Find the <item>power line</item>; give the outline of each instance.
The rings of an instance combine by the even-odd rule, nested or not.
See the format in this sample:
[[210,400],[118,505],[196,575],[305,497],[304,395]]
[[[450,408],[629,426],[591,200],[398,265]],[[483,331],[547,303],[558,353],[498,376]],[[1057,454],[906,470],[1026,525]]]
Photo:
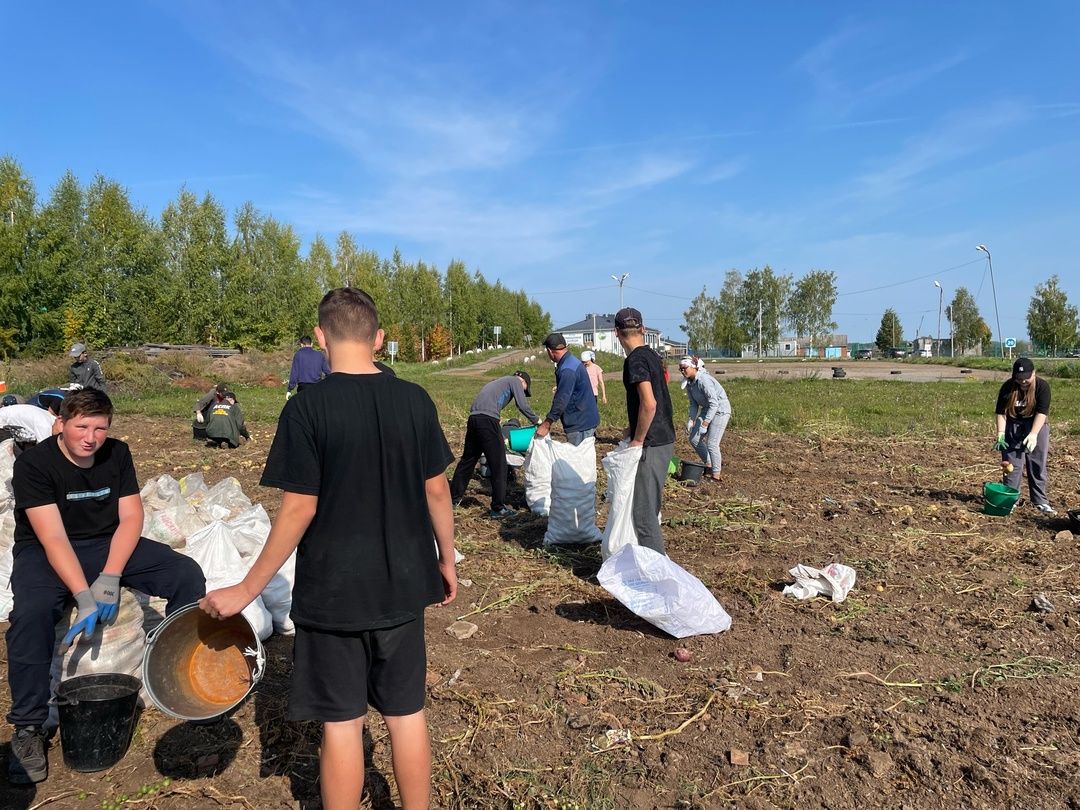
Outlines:
[[905,280],[893,283],[865,289],[847,292],[838,293],[837,297],[867,293],[900,286],[922,280],[933,278],[983,261],[984,260],[980,258],[974,260],[923,275],[911,277]]

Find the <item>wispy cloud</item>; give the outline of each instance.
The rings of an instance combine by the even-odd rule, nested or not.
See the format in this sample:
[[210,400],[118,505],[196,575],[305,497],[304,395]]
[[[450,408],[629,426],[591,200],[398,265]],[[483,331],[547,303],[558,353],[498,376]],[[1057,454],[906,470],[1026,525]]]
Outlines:
[[[848,22],[838,30],[810,48],[794,61],[793,68],[808,76],[815,91],[815,103],[823,115],[845,119],[857,110],[907,93],[967,60],[967,54],[962,48],[926,63],[909,64],[910,50],[899,48],[892,33],[879,24]],[[880,66],[897,63],[891,70]],[[869,123],[881,123],[884,119],[876,119]]]
[[715,164],[701,172],[695,179],[698,184],[707,185],[722,182],[733,178],[741,174],[745,170],[745,165],[743,159],[736,159]]
[[646,189],[670,181],[687,173],[693,167],[693,162],[685,159],[656,155],[646,155],[636,159],[629,167],[616,172],[588,188],[588,193],[595,197],[607,197],[629,191]]

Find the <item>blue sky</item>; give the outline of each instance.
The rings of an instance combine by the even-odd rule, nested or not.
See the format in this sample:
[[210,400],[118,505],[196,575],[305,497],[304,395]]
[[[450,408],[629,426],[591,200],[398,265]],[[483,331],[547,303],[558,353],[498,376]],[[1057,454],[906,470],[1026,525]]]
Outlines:
[[676,334],[689,300],[704,287],[716,294],[726,270],[764,266],[799,276],[813,269],[833,270],[840,280],[836,319],[853,340],[872,339],[885,306],[897,308],[908,336],[936,332],[938,277],[948,298],[958,284],[970,288],[996,335],[983,243],[992,250],[1003,334],[1022,338],[1032,287],[1057,272],[1074,304],[1080,300],[1080,3],[1052,0],[1040,3],[646,3],[642,2],[220,3],[5,4],[5,77],[0,86],[0,151],[17,157],[44,196],[67,168],[88,182],[97,171],[126,185],[135,201],[156,217],[181,186],[213,193],[230,212],[246,200],[295,227],[304,240],[349,229],[365,247],[444,265],[453,257],[537,298],[558,325],[619,307],[619,290],[609,276],[629,272],[624,295],[653,325]]

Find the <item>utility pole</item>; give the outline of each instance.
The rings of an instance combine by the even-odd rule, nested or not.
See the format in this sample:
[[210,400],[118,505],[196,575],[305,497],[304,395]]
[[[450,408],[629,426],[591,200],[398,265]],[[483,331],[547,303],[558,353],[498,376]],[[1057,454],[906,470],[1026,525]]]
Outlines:
[[759,299],[758,328],[758,351],[757,353],[759,361],[762,356],[762,303]]
[[939,290],[939,298],[938,317],[936,337],[937,337],[937,344],[934,355],[935,357],[940,356],[941,324],[942,301],[943,295],[943,289],[939,281],[935,280],[934,284]]
[[1001,333],[1000,320],[998,313],[998,307],[996,295],[996,287],[994,279],[992,260],[990,252],[984,244],[976,245],[976,250],[986,253],[992,284],[992,288],[994,300],[995,316],[997,330],[999,343],[1000,355],[1004,360],[1004,340]]

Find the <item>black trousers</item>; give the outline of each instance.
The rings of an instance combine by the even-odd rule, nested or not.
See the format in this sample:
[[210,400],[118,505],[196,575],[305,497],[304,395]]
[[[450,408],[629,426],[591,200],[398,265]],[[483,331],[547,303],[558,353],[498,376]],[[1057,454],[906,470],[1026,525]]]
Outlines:
[[491,508],[497,510],[505,506],[508,466],[506,460],[504,440],[499,421],[489,416],[474,414],[469,417],[462,456],[458,463],[450,487],[451,497],[455,502],[464,495],[481,453],[485,456],[491,472],[492,497]]
[[[50,691],[50,668],[56,641],[55,627],[65,606],[72,604],[73,597],[49,563],[43,546],[36,542],[19,542],[14,545],[12,571],[10,581],[14,602],[6,635],[8,678],[12,701],[8,721],[17,727],[32,725],[40,726],[47,720]],[[164,544],[141,537],[121,575],[120,584],[167,600],[167,614],[205,596],[205,578],[199,564]],[[88,582],[91,586],[107,562],[111,537],[71,543]]]

